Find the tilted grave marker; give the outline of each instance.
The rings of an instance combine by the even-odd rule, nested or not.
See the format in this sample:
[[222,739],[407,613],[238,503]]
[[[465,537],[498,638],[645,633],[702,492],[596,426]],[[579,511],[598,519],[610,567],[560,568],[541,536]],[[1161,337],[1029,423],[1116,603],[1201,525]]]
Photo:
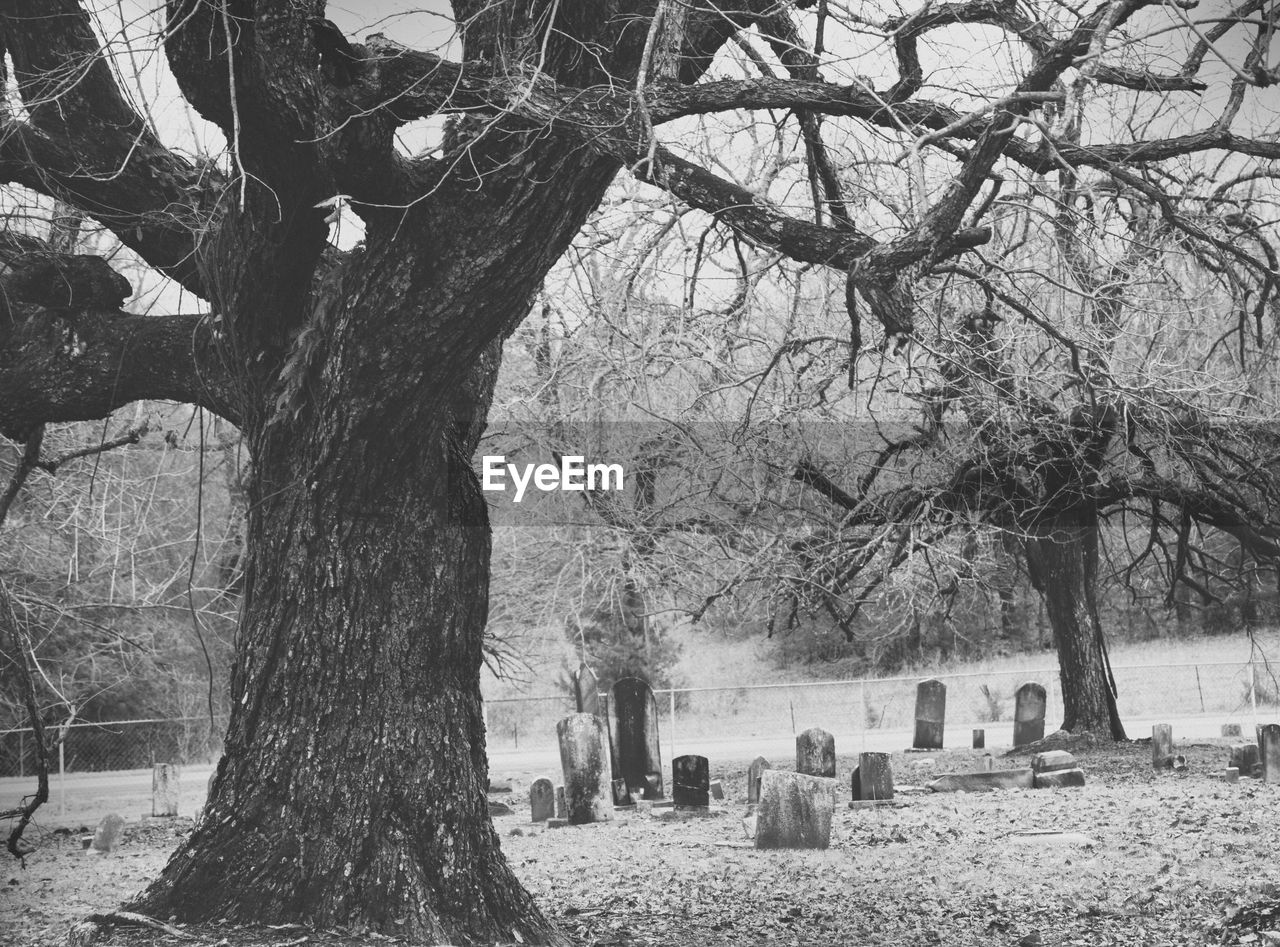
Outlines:
[[1262,780],[1268,784],[1280,784],[1280,724],[1273,723],[1262,726],[1260,730],[1261,741],[1259,745],[1259,754],[1262,767]]
[[859,763],[853,774],[851,781],[852,799],[857,800],[889,800],[893,798],[894,790],[890,754],[881,752],[864,752],[859,755]]
[[826,849],[829,845],[834,804],[830,784],[825,780],[803,774],[769,770],[762,773],[760,798],[756,820],[755,845],[756,849],[774,849],[797,848]]
[[597,715],[601,715],[601,709],[597,678],[584,661],[572,675],[572,684],[577,712]]
[[123,831],[124,819],[117,814],[113,813],[104,817],[99,823],[92,838],[90,853],[99,854],[113,852],[118,845]]
[[759,802],[760,782],[762,773],[773,768],[770,762],[763,757],[758,756],[751,763],[747,772],[747,798],[748,804],[755,804]]

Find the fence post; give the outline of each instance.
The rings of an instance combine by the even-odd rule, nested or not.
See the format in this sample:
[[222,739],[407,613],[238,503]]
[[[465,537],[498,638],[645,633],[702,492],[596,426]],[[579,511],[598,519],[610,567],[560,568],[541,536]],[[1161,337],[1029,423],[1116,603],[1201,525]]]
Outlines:
[[65,727],[61,730],[58,749],[59,751],[59,816],[66,816],[65,760],[65,745],[66,739],[69,734],[69,730]]
[[19,761],[19,774],[20,778],[25,778],[25,731],[20,730],[18,734],[19,742],[19,751],[18,755]]
[[1251,707],[1254,727],[1257,728],[1259,722],[1258,715],[1256,685],[1256,664],[1254,658],[1251,656],[1249,664],[1250,680],[1250,686],[1249,690]]
[[860,727],[862,735],[862,751],[866,753],[867,745],[868,713],[866,694],[866,678],[859,680],[859,701],[861,709],[861,716]]
[[668,755],[670,759],[674,760],[676,755],[675,751],[676,731],[676,692],[674,688],[669,689],[669,712],[670,716],[669,729],[669,739],[670,749]]

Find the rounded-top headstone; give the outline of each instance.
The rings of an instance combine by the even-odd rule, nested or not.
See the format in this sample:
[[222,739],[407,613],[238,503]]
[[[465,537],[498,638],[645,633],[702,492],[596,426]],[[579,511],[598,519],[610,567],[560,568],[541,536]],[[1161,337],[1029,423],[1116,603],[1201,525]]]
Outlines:
[[584,824],[609,820],[612,815],[610,767],[604,723],[600,718],[590,714],[573,714],[561,720],[556,726],[564,779],[565,816],[571,824]]
[[704,756],[692,755],[685,755],[673,759],[673,801],[676,806],[709,807],[710,784],[708,759]]
[[836,772],[835,741],[833,735],[820,728],[810,728],[796,737],[796,772],[808,775],[834,779]]
[[555,817],[555,788],[552,780],[546,777],[541,777],[534,780],[530,789],[531,822],[543,821]]
[[1015,693],[1014,746],[1023,746],[1043,739],[1044,735],[1047,706],[1046,688],[1037,682],[1026,682],[1019,687]]

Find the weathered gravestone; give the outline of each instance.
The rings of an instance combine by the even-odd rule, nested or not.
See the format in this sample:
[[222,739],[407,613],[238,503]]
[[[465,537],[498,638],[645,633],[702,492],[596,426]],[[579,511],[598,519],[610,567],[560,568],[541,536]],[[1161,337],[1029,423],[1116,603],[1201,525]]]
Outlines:
[[829,783],[822,779],[804,774],[767,770],[761,774],[761,789],[756,821],[755,847],[759,849],[808,848],[824,849],[829,846],[834,802]]
[[1152,729],[1152,768],[1158,770],[1172,769],[1174,764],[1173,741],[1173,733],[1171,724],[1155,724]]
[[946,698],[946,684],[933,678],[919,683],[917,687],[913,749],[939,749],[943,748]]
[[1280,784],[1280,724],[1273,723],[1261,726],[1260,735],[1259,754],[1262,767],[1262,780],[1268,784]]
[[1237,723],[1229,723],[1221,725],[1221,735],[1224,739],[1233,737],[1238,738],[1242,737],[1243,733],[1241,724]]
[[603,723],[599,717],[589,714],[574,714],[562,720],[556,725],[564,780],[565,818],[572,824],[585,824],[609,820],[612,813],[610,774]]
[[1017,748],[1043,739],[1047,706],[1046,689],[1038,682],[1026,682],[1015,691],[1015,705],[1013,745]]
[[1228,783],[1238,783],[1239,779],[1239,768],[1229,766],[1224,770],[1223,777],[1224,781]]
[[758,803],[759,799],[761,774],[765,771],[772,769],[772,765],[765,758],[758,756],[751,763],[747,772],[747,800],[749,805]]
[[557,785],[554,790],[555,806],[555,815],[552,821],[560,821],[567,824],[567,811],[565,787],[562,785]]
[[852,799],[867,801],[892,799],[894,794],[893,778],[890,759],[890,754],[881,752],[864,752],[859,755],[859,762],[851,778]]
[[1079,767],[1075,758],[1070,752],[1058,750],[1038,753],[1031,760],[1034,788],[1057,788],[1080,787],[1085,785],[1085,774]]
[[113,813],[104,817],[97,826],[88,852],[96,854],[107,853],[114,851],[120,840],[124,824],[123,818],[117,814]]
[[1254,743],[1232,745],[1230,752],[1230,760],[1229,765],[1237,769],[1241,775],[1252,776],[1255,766],[1259,764],[1259,747]]
[[810,728],[796,737],[796,771],[802,774],[834,779],[836,772],[835,744],[833,735],[819,728]]
[[625,780],[621,779],[613,779],[611,783],[614,805],[621,807],[633,807],[635,803],[626,784]]
[[545,777],[541,777],[533,781],[530,791],[531,822],[543,821],[555,817],[555,788],[551,780]]
[[179,780],[180,776],[178,764],[157,763],[153,767],[153,781],[152,788],[153,798],[152,815],[156,817],[177,817],[180,797]]
[[597,678],[584,661],[577,670],[572,673],[572,684],[577,712],[600,715],[601,711]]
[[656,699],[647,682],[634,678],[624,678],[613,686],[609,703],[609,737],[613,763],[613,778],[624,780],[630,791],[644,799],[665,799],[658,729],[659,722]]
[[673,801],[676,806],[708,807],[710,790],[709,765],[706,757],[694,755],[685,755],[673,759]]
[[978,728],[972,730],[972,748],[977,749],[985,749],[985,729]]

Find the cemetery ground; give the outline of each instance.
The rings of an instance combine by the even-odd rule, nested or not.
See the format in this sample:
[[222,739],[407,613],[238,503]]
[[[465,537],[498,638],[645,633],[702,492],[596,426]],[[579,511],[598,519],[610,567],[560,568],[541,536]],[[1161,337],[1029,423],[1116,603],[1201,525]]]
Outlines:
[[[1072,748],[1089,779],[1083,788],[960,793],[901,792],[942,773],[979,770],[981,751],[894,752],[891,760],[899,793],[895,805],[836,810],[830,849],[822,851],[757,851],[744,829],[747,760],[711,763],[711,777],[722,779],[726,797],[704,814],[641,806],[605,823],[549,829],[530,825],[527,788],[537,773],[510,773],[514,792],[496,796],[515,811],[494,817],[504,850],[522,880],[572,943],[586,945],[689,947],[706,944],[865,945],[1105,945],[1280,944],[1280,787],[1248,778],[1231,785],[1213,777],[1226,765],[1231,739],[1176,744],[1188,763],[1183,773],[1153,773],[1149,742]],[[72,925],[90,913],[112,910],[156,873],[191,820],[140,819],[132,812],[117,852],[94,857],[81,852],[79,822],[58,830],[46,819],[31,838],[41,846],[23,868],[11,861],[0,876],[0,945],[61,944]],[[184,944],[231,947],[394,944],[396,940],[297,928],[224,928],[198,930],[195,940],[149,930],[116,928],[110,944]],[[846,786],[857,756],[840,754],[838,775]],[[1027,765],[1028,753],[996,761],[996,768]]]

